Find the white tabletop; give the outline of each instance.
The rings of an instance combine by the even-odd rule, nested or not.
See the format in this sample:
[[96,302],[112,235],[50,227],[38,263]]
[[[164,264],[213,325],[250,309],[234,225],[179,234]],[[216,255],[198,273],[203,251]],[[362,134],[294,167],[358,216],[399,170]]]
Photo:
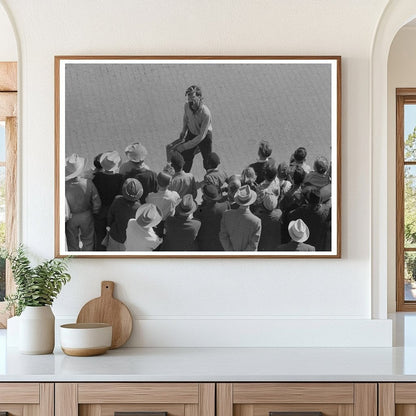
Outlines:
[[277,382],[290,381],[416,381],[416,348],[397,348],[120,348],[95,357],[73,357],[65,355],[60,349],[55,349],[54,354],[44,355],[23,355],[13,348],[6,349],[0,359],[0,381],[79,382],[100,381],[154,382],[158,381],[201,382],[273,381]]
[[7,347],[5,330],[0,330],[0,381],[77,382],[99,382],[103,381],[132,382],[176,382],[289,382],[294,381],[303,382],[326,381],[375,382],[416,381],[416,314],[395,314],[394,321],[395,347],[389,348],[120,348],[95,357],[72,357],[64,354],[58,344],[53,354],[45,355],[24,355],[19,353],[16,347]]

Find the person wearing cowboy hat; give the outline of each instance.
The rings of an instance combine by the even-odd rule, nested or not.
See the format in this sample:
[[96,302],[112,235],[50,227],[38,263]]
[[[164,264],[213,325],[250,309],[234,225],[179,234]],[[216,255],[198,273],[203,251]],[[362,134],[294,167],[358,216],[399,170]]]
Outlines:
[[85,168],[86,160],[82,157],[75,153],[66,158],[65,171],[65,196],[71,215],[65,224],[65,228],[68,251],[92,251],[94,248],[94,223],[93,214],[97,214],[101,206],[101,201],[97,190],[91,179],[83,178],[82,175]]
[[186,194],[181,201],[176,207],[174,216],[168,217],[165,223],[165,227],[166,231],[163,244],[161,246],[161,251],[198,251],[198,246],[196,240],[201,224],[199,220],[193,218],[193,214],[196,210],[197,206],[191,194]]
[[151,170],[144,162],[144,160],[147,155],[147,149],[140,143],[134,143],[126,147],[125,153],[129,160],[120,166],[120,172],[124,177],[126,179],[133,176],[135,179],[139,180],[143,188],[143,193],[140,199],[141,204],[144,204],[148,194],[152,192],[157,192],[158,187],[157,182],[157,176],[155,172]]
[[146,169],[150,169],[144,162],[145,159],[148,153],[144,145],[139,142],[136,142],[129,145],[125,148],[125,153],[128,160],[121,164],[119,171],[125,178],[129,177],[133,177],[136,175],[137,171],[143,168]]
[[283,244],[277,246],[276,251],[315,251],[315,247],[311,245],[305,243],[309,238],[310,234],[309,229],[305,223],[300,219],[289,222],[288,230],[291,240],[290,242]]
[[174,149],[182,154],[185,160],[184,171],[190,173],[192,166],[194,157],[200,149],[204,162],[212,150],[212,118],[210,110],[203,102],[202,92],[200,87],[196,85],[191,85],[185,92],[186,99],[187,101],[184,106],[183,125],[182,130],[178,138],[185,141]]
[[257,200],[257,194],[247,184],[238,189],[234,197],[235,202],[239,205],[238,209],[231,210],[224,212],[221,222],[220,233],[219,237],[222,245],[225,251],[257,251],[259,241],[261,233],[261,220],[250,211],[250,206]]
[[202,202],[198,207],[194,215],[194,217],[201,221],[201,226],[197,238],[198,245],[200,251],[224,251],[219,238],[221,220],[224,212],[230,209],[230,205],[228,201],[223,199],[218,190],[217,185],[209,184],[202,187]]
[[102,168],[101,171],[95,173],[92,180],[100,196],[102,204],[98,213],[94,216],[95,238],[95,244],[94,249],[97,251],[103,251],[107,249],[102,243],[102,241],[106,235],[107,217],[109,209],[115,197],[121,193],[122,185],[124,181],[122,175],[118,173],[121,162],[121,157],[117,151],[106,151],[100,156],[99,163]]
[[148,203],[142,205],[138,208],[134,218],[129,220],[126,232],[126,251],[153,251],[162,243],[162,239],[156,235],[156,234],[152,228],[158,225],[162,218],[160,210],[153,204],[146,204]]
[[140,206],[139,200],[143,192],[142,184],[136,179],[132,178],[128,178],[123,184],[122,189],[122,195],[117,195],[114,200],[109,209],[107,220],[109,228],[109,237],[107,247],[107,251],[126,251],[126,246],[125,245],[127,224],[130,219],[135,217],[137,210]]

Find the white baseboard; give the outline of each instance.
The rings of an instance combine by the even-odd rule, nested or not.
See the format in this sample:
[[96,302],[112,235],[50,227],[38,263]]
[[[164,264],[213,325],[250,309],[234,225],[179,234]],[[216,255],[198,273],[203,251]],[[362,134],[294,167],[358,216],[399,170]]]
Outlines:
[[[392,320],[348,319],[261,319],[257,317],[243,319],[239,318],[234,319],[222,317],[218,319],[212,317],[208,319],[178,318],[140,318],[134,320],[133,332],[129,340],[124,346],[129,347],[392,347]],[[61,323],[74,322],[75,318],[67,317],[56,317],[57,329]]]

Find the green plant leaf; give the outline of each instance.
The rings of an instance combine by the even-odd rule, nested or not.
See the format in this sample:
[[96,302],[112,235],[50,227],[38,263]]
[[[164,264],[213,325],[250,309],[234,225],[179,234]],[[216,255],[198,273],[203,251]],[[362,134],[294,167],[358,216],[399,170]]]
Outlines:
[[70,281],[71,277],[68,271],[68,262],[69,258],[46,260],[36,266],[32,266],[23,246],[21,244],[16,250],[9,252],[3,250],[1,254],[10,261],[11,268],[16,286],[16,293],[6,296],[5,298],[8,310],[14,309],[16,315],[20,315],[23,310],[26,306],[38,306],[51,305],[65,284]]

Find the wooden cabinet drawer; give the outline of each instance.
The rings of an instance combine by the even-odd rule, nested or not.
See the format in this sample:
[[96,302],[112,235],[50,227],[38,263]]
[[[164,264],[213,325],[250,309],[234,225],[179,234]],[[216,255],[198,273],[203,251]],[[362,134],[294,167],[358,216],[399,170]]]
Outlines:
[[276,412],[286,413],[295,416],[308,413],[312,415],[321,412],[323,416],[377,416],[377,383],[219,383],[217,387],[217,416],[271,416]]
[[416,382],[411,383],[379,383],[379,416],[416,416]]
[[7,412],[9,416],[24,416],[28,415],[33,416],[54,416],[54,386],[50,383],[0,383],[0,415],[3,412]]
[[113,416],[117,412],[148,412],[157,413],[164,412],[169,416],[215,416],[215,383],[57,383],[55,387],[55,416],[73,416],[77,415],[84,416]]

